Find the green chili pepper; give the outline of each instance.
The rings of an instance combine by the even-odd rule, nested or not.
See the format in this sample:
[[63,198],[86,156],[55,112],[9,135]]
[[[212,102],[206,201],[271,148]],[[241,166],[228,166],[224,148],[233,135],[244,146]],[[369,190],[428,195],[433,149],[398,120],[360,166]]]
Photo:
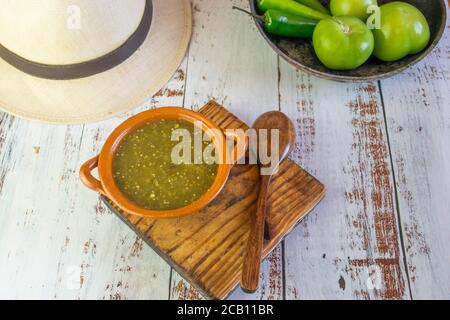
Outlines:
[[257,0],[258,9],[264,12],[270,9],[278,10],[282,12],[316,20],[320,20],[331,17],[329,15],[313,9],[302,4],[298,3],[293,0]]
[[293,0],[299,3],[309,7],[325,14],[330,15],[330,13],[328,9],[326,7],[321,4],[319,0]]
[[286,37],[293,37],[312,38],[313,32],[318,22],[319,21],[311,19],[290,14],[284,13],[278,10],[269,9],[265,12],[263,16],[255,15],[247,11],[237,7],[232,7],[246,13],[259,20],[263,22],[264,29],[268,32],[274,35]]

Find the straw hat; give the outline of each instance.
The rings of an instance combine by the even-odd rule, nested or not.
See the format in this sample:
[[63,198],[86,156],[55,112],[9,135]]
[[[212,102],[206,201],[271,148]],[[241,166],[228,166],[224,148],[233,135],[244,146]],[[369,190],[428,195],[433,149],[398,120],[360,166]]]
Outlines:
[[124,112],[138,105],[154,94],[167,82],[178,67],[186,52],[191,33],[191,8],[188,0],[6,0],[0,0],[0,109],[24,118],[53,123],[83,123],[101,120]]

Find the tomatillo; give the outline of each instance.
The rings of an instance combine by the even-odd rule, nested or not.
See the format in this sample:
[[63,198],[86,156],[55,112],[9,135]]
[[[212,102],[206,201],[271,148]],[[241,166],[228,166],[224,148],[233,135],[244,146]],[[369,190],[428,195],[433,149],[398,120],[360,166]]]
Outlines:
[[333,16],[337,16],[348,15],[357,17],[363,21],[366,21],[370,14],[367,11],[368,7],[372,5],[378,5],[376,0],[331,0],[330,5],[330,10]]
[[375,42],[374,55],[380,60],[389,62],[398,60],[410,54],[415,54],[425,49],[430,40],[430,29],[427,21],[425,17],[416,7],[404,2],[397,1],[385,4],[380,7],[380,28],[373,31]]
[[334,70],[347,70],[354,69],[358,67],[368,60],[372,53],[374,48],[374,39],[373,35],[364,22],[355,17],[347,16],[329,18],[322,20],[317,25],[313,34],[313,46],[316,54],[320,61],[327,67]]

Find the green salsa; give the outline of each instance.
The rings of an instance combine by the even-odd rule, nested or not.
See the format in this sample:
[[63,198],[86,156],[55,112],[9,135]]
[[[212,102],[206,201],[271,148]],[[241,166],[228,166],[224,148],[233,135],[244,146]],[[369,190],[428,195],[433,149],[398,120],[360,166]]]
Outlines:
[[[131,133],[122,140],[115,153],[113,160],[113,175],[116,185],[128,199],[141,207],[153,210],[167,210],[180,208],[190,204],[206,193],[213,183],[217,174],[218,166],[216,162],[200,161],[202,163],[194,163],[194,149],[195,135],[199,134],[203,135],[202,130],[195,130],[193,124],[180,120],[163,120],[148,123]],[[191,156],[189,163],[174,163],[171,156],[173,148],[183,139],[172,141],[172,134],[175,129],[185,129],[189,132],[191,139],[187,141]],[[204,149],[211,145],[211,141],[202,141],[201,143],[203,160],[205,160]]]

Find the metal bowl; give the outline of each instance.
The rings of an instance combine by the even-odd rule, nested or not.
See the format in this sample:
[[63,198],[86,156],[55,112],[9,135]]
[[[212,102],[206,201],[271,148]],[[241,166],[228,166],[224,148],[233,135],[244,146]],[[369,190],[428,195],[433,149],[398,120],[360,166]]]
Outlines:
[[[327,79],[344,82],[352,82],[372,80],[376,80],[389,77],[399,73],[413,65],[421,60],[430,53],[442,37],[446,23],[446,5],[444,0],[402,0],[416,6],[426,17],[430,26],[431,36],[430,42],[425,50],[417,54],[408,56],[395,62],[383,62],[372,56],[365,64],[356,69],[347,71],[337,71],[326,68],[318,59],[315,54],[310,40],[300,39],[291,39],[275,36],[270,34],[265,31],[260,21],[255,21],[260,32],[275,52],[296,68],[311,74]],[[255,0],[250,0],[251,12],[258,14]],[[391,1],[382,0],[378,0],[380,5]],[[329,0],[321,1],[328,7]]]

